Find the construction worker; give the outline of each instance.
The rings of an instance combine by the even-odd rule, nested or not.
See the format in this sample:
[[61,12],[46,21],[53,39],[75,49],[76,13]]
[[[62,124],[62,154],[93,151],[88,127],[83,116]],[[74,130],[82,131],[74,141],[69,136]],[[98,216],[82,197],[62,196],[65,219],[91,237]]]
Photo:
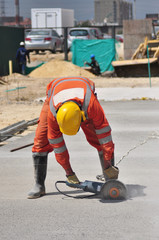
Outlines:
[[96,75],[97,75],[97,76],[101,74],[100,67],[96,59],[95,60],[95,55],[93,54],[92,53],[90,57],[91,59],[91,63],[87,62],[83,63],[90,66],[91,68],[91,72]]
[[28,58],[28,60],[29,64],[30,62],[29,50],[28,52],[25,48],[25,46],[24,42],[20,42],[20,48],[18,48],[16,55],[16,59],[19,66],[19,72],[24,75],[25,75],[26,66],[26,62]]
[[28,193],[28,198],[37,198],[45,194],[45,181],[47,169],[47,159],[48,153],[54,151],[57,162],[62,166],[66,173],[67,181],[72,184],[77,184],[80,182],[72,168],[69,159],[69,154],[62,134],[71,135],[76,135],[80,128],[81,127],[85,135],[88,142],[97,149],[101,163],[105,179],[117,179],[119,171],[113,166],[114,150],[114,146],[111,135],[111,129],[100,104],[96,96],[94,83],[89,79],[82,77],[67,77],[65,78],[58,78],[53,80],[47,87],[47,97],[43,106],[38,123],[34,140],[34,145],[32,149],[35,174],[35,187]]

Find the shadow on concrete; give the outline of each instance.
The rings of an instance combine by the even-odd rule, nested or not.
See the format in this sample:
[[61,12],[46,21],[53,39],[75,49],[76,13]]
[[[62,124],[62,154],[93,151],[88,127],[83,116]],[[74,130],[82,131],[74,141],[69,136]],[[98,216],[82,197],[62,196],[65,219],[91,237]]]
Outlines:
[[138,185],[127,184],[126,186],[125,184],[127,191],[127,198],[123,200],[111,200],[101,199],[99,195],[87,192],[85,192],[82,190],[77,189],[69,191],[65,190],[61,190],[60,192],[54,192],[46,193],[45,197],[46,196],[48,196],[53,195],[51,196],[59,195],[63,195],[63,199],[69,198],[82,199],[100,199],[99,201],[102,203],[117,203],[122,202],[128,200],[132,200],[137,197],[143,197],[147,195],[144,192],[144,188],[145,190],[146,186]]
[[87,199],[100,198],[98,197],[100,196],[93,193],[89,193],[88,191],[88,193],[81,190],[75,189],[77,190],[68,191],[64,190],[60,192],[56,191],[58,192],[45,193],[47,194],[44,196],[48,196],[53,195],[51,196],[59,195],[64,196],[63,199],[66,198],[71,198],[80,199],[89,198]]

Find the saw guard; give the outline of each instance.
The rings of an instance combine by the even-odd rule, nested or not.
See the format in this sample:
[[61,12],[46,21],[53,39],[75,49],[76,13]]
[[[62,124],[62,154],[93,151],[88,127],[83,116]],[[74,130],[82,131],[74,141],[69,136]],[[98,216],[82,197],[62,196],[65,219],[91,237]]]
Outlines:
[[122,200],[126,199],[126,196],[127,190],[124,184],[121,182],[117,180],[108,180],[107,182],[103,184],[100,194],[102,199],[111,200]]

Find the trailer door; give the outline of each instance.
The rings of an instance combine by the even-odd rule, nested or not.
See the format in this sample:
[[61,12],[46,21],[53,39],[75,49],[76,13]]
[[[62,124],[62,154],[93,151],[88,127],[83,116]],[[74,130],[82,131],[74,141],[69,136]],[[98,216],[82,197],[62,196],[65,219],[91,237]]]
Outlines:
[[47,12],[46,15],[46,27],[48,28],[52,28],[57,27],[57,13],[55,12]]
[[36,22],[36,28],[45,28],[46,26],[46,13],[44,12],[38,12],[35,14]]

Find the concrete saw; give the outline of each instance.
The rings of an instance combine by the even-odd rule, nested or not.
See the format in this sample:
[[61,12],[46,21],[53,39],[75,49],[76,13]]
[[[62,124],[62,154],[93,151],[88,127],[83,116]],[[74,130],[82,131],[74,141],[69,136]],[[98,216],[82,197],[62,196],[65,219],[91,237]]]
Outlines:
[[109,180],[104,183],[91,181],[85,180],[87,181],[82,182],[79,184],[71,184],[68,182],[67,181],[65,182],[67,186],[75,188],[81,189],[86,192],[90,192],[100,196],[102,199],[109,200],[125,200],[127,196],[127,190],[125,185],[121,182],[117,180]]

